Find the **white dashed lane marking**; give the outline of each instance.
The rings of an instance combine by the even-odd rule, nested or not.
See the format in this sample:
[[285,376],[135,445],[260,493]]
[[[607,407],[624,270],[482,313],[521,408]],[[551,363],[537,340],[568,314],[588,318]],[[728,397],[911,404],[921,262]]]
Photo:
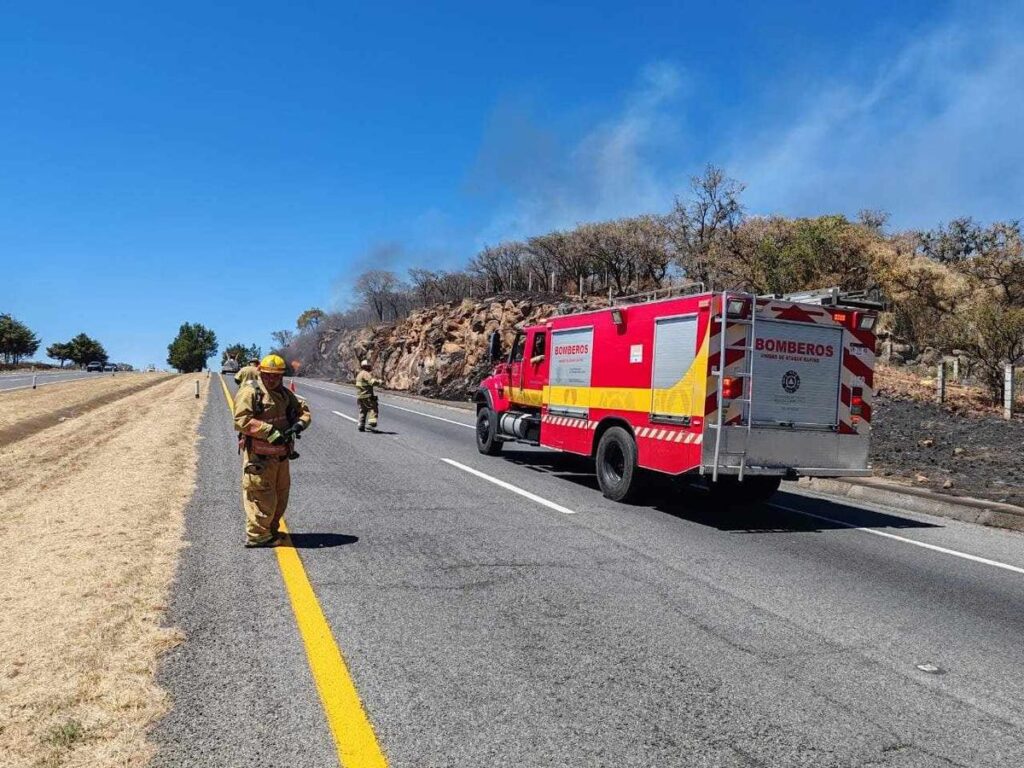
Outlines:
[[526,498],[539,504],[564,514],[577,514],[572,510],[518,487],[448,458],[443,458],[442,461],[452,466]]
[[776,503],[769,503],[769,506],[786,511],[806,516],[865,533],[898,541],[904,543],[970,561],[1002,569],[1024,575],[1024,568],[977,556],[951,549],[907,538],[886,532],[868,528]]

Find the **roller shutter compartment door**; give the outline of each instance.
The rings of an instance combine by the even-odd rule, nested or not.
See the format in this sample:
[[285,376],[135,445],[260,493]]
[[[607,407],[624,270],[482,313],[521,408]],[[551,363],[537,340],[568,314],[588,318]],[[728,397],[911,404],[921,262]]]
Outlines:
[[679,391],[679,385],[693,363],[696,356],[697,328],[697,315],[656,319],[652,379],[652,415],[678,418],[692,415],[692,392]]
[[839,328],[805,323],[773,321],[760,321],[756,324],[753,367],[752,424],[766,426],[783,425],[795,427],[829,429],[837,426],[842,354],[843,331]]

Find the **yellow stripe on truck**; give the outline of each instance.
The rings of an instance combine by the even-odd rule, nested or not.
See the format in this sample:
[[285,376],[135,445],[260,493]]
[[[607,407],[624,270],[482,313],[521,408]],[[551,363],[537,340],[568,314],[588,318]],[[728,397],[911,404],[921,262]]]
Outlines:
[[696,356],[685,374],[672,387],[665,389],[567,386],[546,386],[541,389],[504,388],[504,397],[517,404],[538,407],[542,405],[627,411],[641,413],[678,416],[702,415],[706,396],[710,329],[709,324]]
[[518,404],[540,407],[543,402],[543,390],[537,389],[524,389],[504,387],[503,392],[505,398]]
[[[279,566],[307,654],[307,658],[335,745],[340,765],[344,768],[386,768],[387,764],[352,679],[298,554],[289,537],[285,544],[275,548]],[[221,375],[221,385],[230,410],[233,415],[234,407],[233,399]],[[282,519],[281,529],[288,537],[288,529]]]
[[703,413],[707,389],[707,367],[709,352],[710,322],[709,322],[695,358],[684,376],[669,389],[654,389],[652,412],[664,416],[691,416]]
[[551,386],[545,388],[545,400],[549,406],[558,406],[584,408],[593,408],[642,412],[650,412],[652,390],[643,388],[578,387]]

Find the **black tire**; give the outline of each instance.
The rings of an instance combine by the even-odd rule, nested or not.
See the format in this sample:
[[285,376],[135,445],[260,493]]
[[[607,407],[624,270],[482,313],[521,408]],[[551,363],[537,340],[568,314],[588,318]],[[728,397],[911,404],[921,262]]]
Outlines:
[[783,478],[776,476],[748,476],[739,482],[735,476],[721,476],[717,482],[708,481],[708,487],[712,499],[728,506],[752,506],[768,501],[778,490]]
[[486,455],[495,456],[501,452],[502,443],[497,436],[497,416],[493,409],[485,405],[478,407],[476,423],[476,441],[479,452]]
[[622,427],[611,427],[602,436],[596,452],[596,467],[598,482],[604,497],[614,501],[628,501],[636,496],[638,483],[637,454],[636,444],[630,433]]

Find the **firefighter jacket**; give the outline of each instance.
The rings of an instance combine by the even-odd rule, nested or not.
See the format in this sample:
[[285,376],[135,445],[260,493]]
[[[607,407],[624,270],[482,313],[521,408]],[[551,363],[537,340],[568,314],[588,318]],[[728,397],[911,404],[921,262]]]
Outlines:
[[239,370],[234,377],[235,384],[241,385],[245,384],[247,381],[259,378],[259,371],[258,366],[248,365]]
[[362,399],[371,398],[375,396],[374,386],[383,383],[375,378],[367,370],[360,370],[355,379],[355,385],[357,392],[357,398]]
[[250,453],[267,456],[287,456],[291,451],[290,445],[284,443],[273,445],[265,439],[275,430],[283,431],[300,420],[308,427],[312,419],[307,403],[283,386],[273,391],[268,391],[260,379],[256,378],[242,385],[235,398],[234,417],[234,427],[240,434],[243,446]]

